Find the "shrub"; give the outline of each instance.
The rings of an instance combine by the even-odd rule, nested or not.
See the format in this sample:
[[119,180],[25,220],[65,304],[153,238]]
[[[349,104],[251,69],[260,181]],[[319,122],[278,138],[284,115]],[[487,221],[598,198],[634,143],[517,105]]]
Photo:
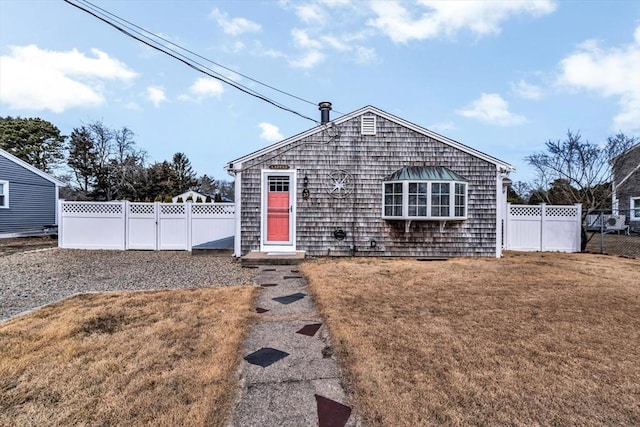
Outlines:
[[211,197],[209,196],[211,195],[207,195],[205,201],[207,203],[211,203],[212,201]]
[[184,203],[184,201],[182,197],[180,197],[182,196],[178,197],[176,202],[179,203]]
[[196,203],[202,203],[202,198],[199,196],[197,196],[196,201]]

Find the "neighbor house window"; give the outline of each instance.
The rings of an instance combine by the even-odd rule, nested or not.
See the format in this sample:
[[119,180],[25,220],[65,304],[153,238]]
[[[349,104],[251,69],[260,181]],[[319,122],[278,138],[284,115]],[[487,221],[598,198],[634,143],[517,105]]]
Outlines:
[[630,218],[631,220],[640,221],[640,197],[634,197],[630,199]]
[[386,177],[383,183],[383,218],[388,219],[427,220],[466,219],[467,211],[467,182],[459,175],[443,167],[406,167]]
[[0,208],[8,208],[9,206],[9,183],[8,181],[0,180]]

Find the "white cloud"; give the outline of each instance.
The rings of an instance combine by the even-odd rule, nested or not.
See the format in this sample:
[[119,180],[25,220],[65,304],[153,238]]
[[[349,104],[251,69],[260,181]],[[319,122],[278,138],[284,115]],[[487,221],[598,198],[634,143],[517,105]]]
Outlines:
[[369,48],[361,46],[357,46],[355,50],[355,61],[360,64],[369,64],[378,62],[378,57],[376,52],[373,48]]
[[200,102],[206,98],[214,97],[215,98],[220,98],[224,92],[224,88],[221,82],[212,78],[198,78],[189,88],[189,94],[182,94],[177,98],[184,101],[191,101]]
[[403,43],[413,40],[422,40],[442,36],[451,36],[463,30],[467,30],[479,36],[499,33],[501,29],[501,23],[513,15],[520,14],[529,14],[535,16],[543,15],[553,12],[557,6],[552,0],[472,1],[455,1],[419,0],[415,7],[406,8],[407,3],[392,1],[376,1],[371,4],[371,8],[377,16],[367,23],[376,28],[389,37],[396,43]]
[[123,63],[96,49],[91,50],[93,57],[87,56],[75,49],[68,51],[54,51],[44,50],[35,45],[9,47],[11,54],[0,56],[0,99],[12,109],[41,110],[50,110],[56,113],[61,113],[70,108],[79,107],[93,107],[104,103],[105,81],[110,80],[130,81],[138,75]]
[[295,45],[300,48],[307,49],[307,48],[314,49],[318,49],[322,47],[322,44],[317,40],[311,39],[308,35],[306,31],[299,29],[294,28],[291,32],[293,39]]
[[221,12],[218,8],[214,8],[210,15],[222,29],[225,33],[233,36],[237,36],[245,33],[258,32],[262,29],[259,24],[241,17],[229,18],[225,12]]
[[621,110],[613,119],[613,130],[622,130],[631,131],[640,129],[640,25],[634,31],[634,41],[627,45],[607,49],[601,48],[596,41],[588,41],[580,45],[576,51],[560,61],[559,65],[560,71],[557,81],[559,85],[593,92],[603,97],[616,97]]
[[483,93],[480,98],[471,103],[464,108],[457,111],[460,115],[470,118],[474,118],[492,124],[504,126],[515,125],[520,124],[526,121],[525,117],[510,112],[508,103],[498,94],[489,94]]
[[147,88],[146,92],[147,94],[147,99],[157,108],[163,102],[167,100],[163,87],[151,86]]
[[528,83],[522,79],[516,83],[511,82],[510,85],[512,93],[522,98],[527,99],[534,100],[538,100],[542,98],[543,94],[541,87]]
[[260,138],[265,140],[269,142],[274,142],[282,140],[284,136],[280,132],[278,127],[272,124],[266,122],[262,122],[257,125],[262,131],[260,135]]
[[296,60],[291,60],[290,65],[296,68],[311,68],[321,63],[325,59],[325,55],[319,51],[314,50],[308,52],[302,57]]
[[302,5],[298,5],[296,8],[296,14],[301,21],[308,24],[311,23],[319,24],[321,25],[325,23],[326,19],[326,15],[318,5],[310,4],[306,4]]

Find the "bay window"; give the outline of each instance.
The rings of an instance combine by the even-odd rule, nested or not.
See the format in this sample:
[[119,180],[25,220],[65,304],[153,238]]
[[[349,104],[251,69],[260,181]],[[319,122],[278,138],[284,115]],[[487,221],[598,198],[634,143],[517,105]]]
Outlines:
[[386,177],[383,183],[383,219],[423,220],[464,220],[467,216],[467,181],[457,174],[443,167],[405,167]]

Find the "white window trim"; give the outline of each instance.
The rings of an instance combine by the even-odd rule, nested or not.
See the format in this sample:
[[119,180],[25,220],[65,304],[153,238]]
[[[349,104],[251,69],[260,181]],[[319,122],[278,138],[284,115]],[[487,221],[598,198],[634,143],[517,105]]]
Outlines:
[[640,197],[630,197],[630,214],[629,216],[630,220],[636,221],[640,221],[640,216],[636,216],[635,214],[635,210],[639,208],[640,208]]
[[[460,221],[468,219],[468,183],[463,181],[441,180],[403,180],[401,181],[383,181],[382,186],[382,207],[381,211],[383,219],[390,220],[429,221]],[[431,216],[432,200],[431,202],[432,188],[433,183],[442,183],[449,184],[449,212],[455,214],[455,184],[464,184],[465,212],[465,216]],[[408,216],[409,198],[409,183],[427,183],[427,216]],[[385,215],[385,184],[394,183],[402,182],[402,194],[403,198],[402,207],[402,216],[389,216]]]
[[0,209],[7,209],[10,207],[9,202],[9,181],[4,180],[0,180],[0,184],[3,184],[3,191],[2,195],[4,195],[4,202],[1,206],[0,204]]

